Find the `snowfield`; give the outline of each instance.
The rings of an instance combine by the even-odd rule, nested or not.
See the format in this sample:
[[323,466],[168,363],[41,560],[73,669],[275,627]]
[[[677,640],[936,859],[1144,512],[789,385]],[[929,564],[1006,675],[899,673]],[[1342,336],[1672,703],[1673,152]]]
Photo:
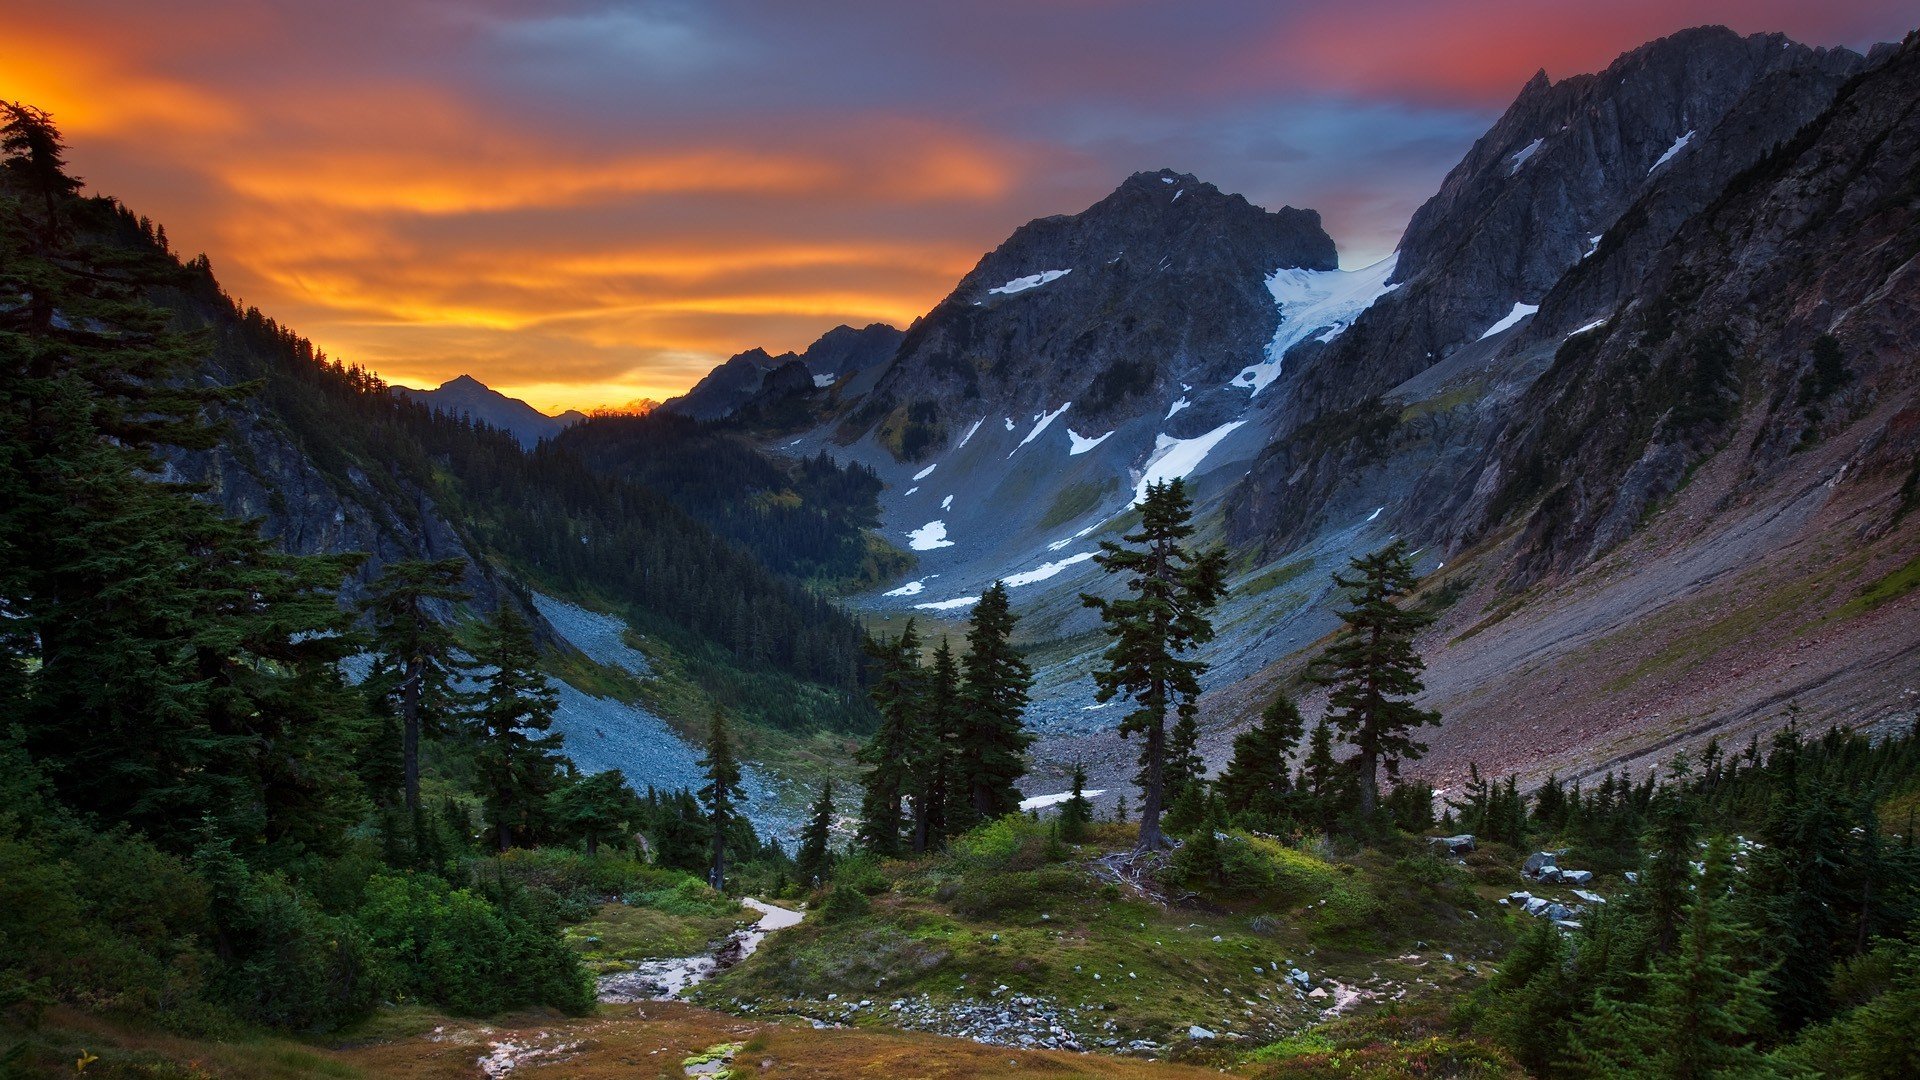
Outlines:
[[1015,574],[1002,579],[1007,588],[1018,588],[1052,578],[1072,566],[1095,558],[1095,552],[1084,552],[1073,555],[1061,560],[1048,562],[1034,569]]
[[[1019,805],[1020,811],[1030,811],[1046,807],[1064,804],[1072,798],[1071,791],[1052,794],[1023,799]],[[1106,794],[1106,789],[1086,789],[1081,792],[1083,797],[1090,799]]]
[[[1068,401],[1057,409],[1051,412],[1044,412],[1034,417],[1035,425],[1008,456],[1012,457],[1014,452],[1032,442],[1037,438],[1050,426],[1052,422],[1071,408],[1072,401]],[[1012,430],[1010,419],[1008,430]]]
[[1084,437],[1075,432],[1070,426],[1067,431],[1071,444],[1069,456],[1077,456],[1083,454],[1093,449],[1113,435],[1113,431],[1094,437]]
[[1149,485],[1187,477],[1195,471],[1207,455],[1218,443],[1247,422],[1241,419],[1222,425],[1200,436],[1189,439],[1174,439],[1164,434],[1156,435],[1156,447],[1136,488],[1135,496],[1131,505],[1137,505],[1144,500]]
[[1000,286],[988,289],[989,294],[1013,295],[1051,282],[1071,273],[1071,269],[1059,269],[1057,270],[1048,270],[1032,275],[1016,278]]
[[1516,302],[1511,311],[1481,334],[1478,340],[1484,340],[1501,333],[1514,326],[1522,319],[1535,313],[1539,310],[1538,305],[1530,305],[1523,302]]
[[917,609],[922,610],[945,611],[969,607],[975,604],[980,600],[980,596],[966,596],[942,601],[922,603],[913,606]]
[[1255,396],[1278,377],[1286,352],[1318,331],[1326,331],[1321,340],[1332,340],[1376,301],[1399,286],[1387,283],[1397,263],[1397,253],[1364,268],[1348,271],[1319,271],[1289,268],[1278,269],[1266,282],[1281,312],[1281,324],[1265,351],[1266,361],[1244,368],[1229,384],[1246,388]]
[[939,548],[953,546],[953,542],[945,538],[947,533],[945,521],[935,520],[907,533],[910,549],[917,551],[927,551]]

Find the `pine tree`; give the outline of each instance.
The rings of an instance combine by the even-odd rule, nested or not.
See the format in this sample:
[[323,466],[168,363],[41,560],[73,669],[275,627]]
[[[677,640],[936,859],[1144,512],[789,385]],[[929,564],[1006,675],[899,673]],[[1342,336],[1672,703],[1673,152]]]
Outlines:
[[933,664],[927,674],[926,695],[916,735],[918,744],[913,754],[911,788],[913,817],[911,846],[915,854],[944,846],[949,830],[952,779],[957,770],[955,765],[956,749],[963,720],[958,668],[944,636],[935,650]]
[[802,883],[811,887],[825,880],[831,871],[833,858],[830,846],[831,832],[834,816],[833,787],[830,779],[824,784],[820,796],[814,803],[796,858],[797,872]]
[[1080,843],[1085,839],[1088,827],[1092,820],[1092,806],[1084,794],[1086,776],[1085,767],[1077,762],[1074,767],[1069,798],[1063,805],[1058,820],[1059,837],[1066,843]]
[[1304,732],[1304,721],[1290,697],[1281,691],[1263,710],[1260,721],[1234,737],[1232,758],[1217,782],[1217,788],[1227,811],[1235,815],[1246,815],[1267,823],[1275,822],[1284,815],[1291,792],[1289,757]]
[[891,641],[870,639],[867,648],[876,672],[869,693],[882,719],[872,739],[861,750],[857,759],[866,766],[859,837],[862,844],[877,855],[898,855],[903,827],[903,806],[913,784],[914,753],[922,744],[922,725],[926,699],[926,677],[919,658],[920,641],[913,620],[909,619],[901,635]]
[[1203,783],[1204,761],[1198,750],[1199,729],[1196,715],[1191,712],[1182,712],[1169,731],[1163,777],[1164,798],[1169,806],[1177,804],[1185,793]]
[[1333,822],[1346,808],[1346,780],[1349,774],[1334,757],[1331,728],[1324,719],[1316,723],[1309,741],[1309,751],[1302,766],[1301,785],[1313,805],[1318,823],[1323,830],[1330,828]]
[[1577,1052],[1592,1075],[1609,1078],[1657,1076],[1674,1080],[1701,1080],[1721,1076],[1768,1077],[1779,1072],[1754,1044],[1768,1022],[1768,994],[1759,972],[1739,970],[1740,958],[1750,955],[1753,934],[1733,920],[1726,894],[1730,867],[1725,840],[1711,842],[1675,952],[1653,968],[1644,1000],[1622,1000],[1601,994],[1594,1019],[1574,1035]]
[[552,813],[559,827],[583,841],[589,856],[596,856],[600,843],[619,839],[629,830],[636,805],[635,798],[621,770],[616,769],[573,778],[554,795]]
[[1400,762],[1421,758],[1426,748],[1409,734],[1417,727],[1439,723],[1438,713],[1418,708],[1406,699],[1421,693],[1424,664],[1413,647],[1413,634],[1433,620],[1430,614],[1402,608],[1397,602],[1412,590],[1417,581],[1404,541],[1396,541],[1377,553],[1349,560],[1356,577],[1333,576],[1335,584],[1349,591],[1349,606],[1339,613],[1346,630],[1312,666],[1311,677],[1330,688],[1327,718],[1356,751],[1354,759],[1361,817],[1371,819],[1378,803],[1380,769],[1397,778]]
[[1137,782],[1142,793],[1139,850],[1160,850],[1169,846],[1160,823],[1165,798],[1166,714],[1171,707],[1180,718],[1195,715],[1205,663],[1182,655],[1211,640],[1214,632],[1208,614],[1224,594],[1225,555],[1217,549],[1193,553],[1181,543],[1193,534],[1191,505],[1181,481],[1150,484],[1139,508],[1143,519],[1138,531],[1122,537],[1127,544],[1143,545],[1138,551],[1105,540],[1096,561],[1105,572],[1126,575],[1124,586],[1131,595],[1113,600],[1082,594],[1083,604],[1100,612],[1111,643],[1103,655],[1107,667],[1096,672],[1096,700],[1103,703],[1125,696],[1136,706],[1118,725],[1122,737],[1138,733],[1144,736]]
[[516,833],[530,842],[542,823],[545,800],[558,784],[560,734],[549,733],[557,698],[539,667],[539,653],[529,625],[509,603],[502,603],[491,622],[485,625],[475,659],[490,670],[469,721],[476,745],[476,760],[487,818],[502,852],[513,845]]
[[716,891],[725,889],[728,835],[735,825],[735,803],[741,781],[741,773],[723,713],[716,706],[712,713],[706,756],[698,763],[705,770],[706,782],[698,794],[707,814],[711,837],[711,857],[708,870],[708,882]]
[[373,584],[362,609],[373,623],[375,664],[368,683],[372,692],[396,706],[402,723],[403,790],[406,809],[416,817],[419,811],[419,747],[422,734],[438,735],[452,729],[465,699],[456,682],[468,667],[458,659],[455,639],[449,627],[429,610],[429,605],[459,603],[472,596],[459,586],[466,570],[462,558],[436,562],[406,561],[390,564]]
[[968,651],[962,663],[965,680],[955,744],[950,823],[955,831],[1016,811],[1021,798],[1014,783],[1026,772],[1025,751],[1033,739],[1022,723],[1032,681],[1031,668],[1010,642],[1016,617],[1012,614],[1005,585],[995,581],[975,605],[967,637]]

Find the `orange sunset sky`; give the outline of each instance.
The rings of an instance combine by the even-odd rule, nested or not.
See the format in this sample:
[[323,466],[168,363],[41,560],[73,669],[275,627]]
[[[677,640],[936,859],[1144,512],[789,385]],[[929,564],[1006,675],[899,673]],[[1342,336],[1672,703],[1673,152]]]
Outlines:
[[465,372],[551,412],[673,396],[734,351],[799,349],[835,323],[908,322],[931,307],[978,258],[1031,216],[1081,210],[1134,170],[1175,167],[1274,208],[1286,203],[1321,211],[1349,266],[1386,254],[1412,211],[1538,67],[1556,78],[1600,68],[1620,51],[1685,26],[1711,22],[1859,49],[1911,29],[1912,6],[1875,0],[1569,3],[1505,0],[1165,4],[1098,0],[956,3],[509,3],[502,0],[1,2],[0,97],[50,108],[67,135],[74,172],[164,225],[176,250],[207,253],[225,287],[340,357],[368,365],[393,382],[428,386]]

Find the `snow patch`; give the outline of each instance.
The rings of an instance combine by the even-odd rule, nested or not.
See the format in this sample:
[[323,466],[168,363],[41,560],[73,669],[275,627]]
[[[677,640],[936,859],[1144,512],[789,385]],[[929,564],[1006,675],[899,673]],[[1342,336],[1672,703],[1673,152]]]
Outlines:
[[1003,285],[987,290],[989,294],[997,294],[1010,295],[1025,291],[1054,281],[1070,273],[1070,269],[1045,270],[1039,273],[1013,279]]
[[1015,430],[1015,425],[1009,416],[1004,419],[1005,426],[1005,430],[1009,432]]
[[1322,340],[1329,340],[1385,294],[1399,287],[1388,283],[1397,262],[1397,252],[1378,262],[1352,271],[1319,271],[1289,268],[1280,269],[1267,279],[1268,288],[1280,308],[1281,324],[1266,349],[1264,362],[1246,367],[1229,384],[1249,389],[1255,396],[1278,377],[1286,353],[1316,332],[1329,331]]
[[939,611],[952,610],[969,607],[979,602],[980,596],[965,596],[942,601],[923,603],[914,605],[915,609]]
[[938,463],[930,465],[913,476],[912,480],[917,482],[923,480],[932,474],[938,466]]
[[1163,419],[1170,419],[1181,410],[1190,407],[1190,403],[1184,396],[1172,403],[1168,411]]
[[1364,523],[1370,523],[1379,517],[1384,510],[1384,506],[1377,508],[1366,518]]
[[1098,522],[1080,530],[1068,538],[1052,542],[1047,545],[1049,551],[1057,551],[1090,534],[1098,527]]
[[1608,322],[1608,318],[1601,318],[1588,323],[1570,332],[1567,336],[1569,338],[1583,334],[1599,328],[1603,326]]
[[1095,448],[1115,433],[1111,431],[1096,437],[1084,437],[1075,432],[1069,426],[1067,430],[1071,443],[1070,456],[1077,456],[1085,453]]
[[[1064,792],[1054,794],[1039,796],[1022,800],[1019,805],[1020,811],[1029,811],[1046,807],[1064,804],[1072,798],[1072,792]],[[1104,794],[1106,789],[1086,789],[1082,791],[1083,797],[1090,798],[1096,797]]]
[[903,497],[910,496],[916,493],[920,489],[917,485],[910,488],[905,492],[903,493]]
[[1589,237],[1589,250],[1581,256],[1582,260],[1586,259],[1596,253],[1599,245],[1604,235],[1602,234]]
[[831,374],[816,374],[812,376],[813,384],[816,388],[824,388],[832,386],[837,380],[838,376]]
[[1145,499],[1148,485],[1184,478],[1195,471],[1209,452],[1221,441],[1247,422],[1241,420],[1227,423],[1197,437],[1189,439],[1174,439],[1163,433],[1156,436],[1156,446],[1137,485],[1132,505],[1137,505]]
[[1523,302],[1516,302],[1512,310],[1480,335],[1478,340],[1483,340],[1501,333],[1517,324],[1520,320],[1535,313],[1539,310],[1538,305],[1530,305]]
[[[1070,408],[1072,402],[1068,401],[1056,410],[1034,415],[1035,425],[1008,456],[1011,458],[1018,449],[1032,442],[1056,419]],[[1010,419],[1008,430],[1012,430]]]
[[1694,130],[1689,130],[1675,141],[1653,164],[1648,171],[1648,176],[1688,146],[1696,133]]
[[883,593],[883,597],[907,597],[917,595],[925,589],[925,578],[909,582],[895,589]]
[[967,430],[955,446],[956,450],[963,448],[983,424],[985,417],[974,422]]
[[941,508],[944,512],[950,510],[952,505],[953,499],[953,495],[946,495],[941,502]]
[[1092,552],[1082,552],[1061,560],[1046,563],[1034,569],[1006,577],[1001,581],[1009,588],[1018,588],[1052,578],[1072,566],[1093,559],[1096,554]]
[[1511,156],[1508,171],[1509,176],[1514,175],[1536,153],[1543,143],[1544,138],[1536,138],[1526,146]]
[[1177,202],[1184,193],[1184,189],[1177,189],[1171,202]]
[[910,548],[917,551],[927,551],[954,545],[952,541],[946,539],[947,531],[944,521],[935,520],[907,533]]

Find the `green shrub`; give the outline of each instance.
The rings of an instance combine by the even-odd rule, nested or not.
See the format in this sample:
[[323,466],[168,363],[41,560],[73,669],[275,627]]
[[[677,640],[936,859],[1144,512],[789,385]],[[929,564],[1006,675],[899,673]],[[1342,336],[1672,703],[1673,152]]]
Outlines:
[[843,884],[833,886],[822,906],[822,917],[826,922],[833,923],[847,921],[865,916],[871,910],[871,900],[859,889]]
[[949,857],[953,865],[963,873],[1000,870],[1014,871],[1031,870],[1043,865],[1061,853],[1052,832],[1047,826],[1024,815],[1011,814],[982,825],[953,841],[949,849]]
[[842,858],[835,866],[832,873],[832,880],[836,885],[851,888],[867,895],[876,895],[888,891],[891,885],[876,859],[868,854],[863,853]]

